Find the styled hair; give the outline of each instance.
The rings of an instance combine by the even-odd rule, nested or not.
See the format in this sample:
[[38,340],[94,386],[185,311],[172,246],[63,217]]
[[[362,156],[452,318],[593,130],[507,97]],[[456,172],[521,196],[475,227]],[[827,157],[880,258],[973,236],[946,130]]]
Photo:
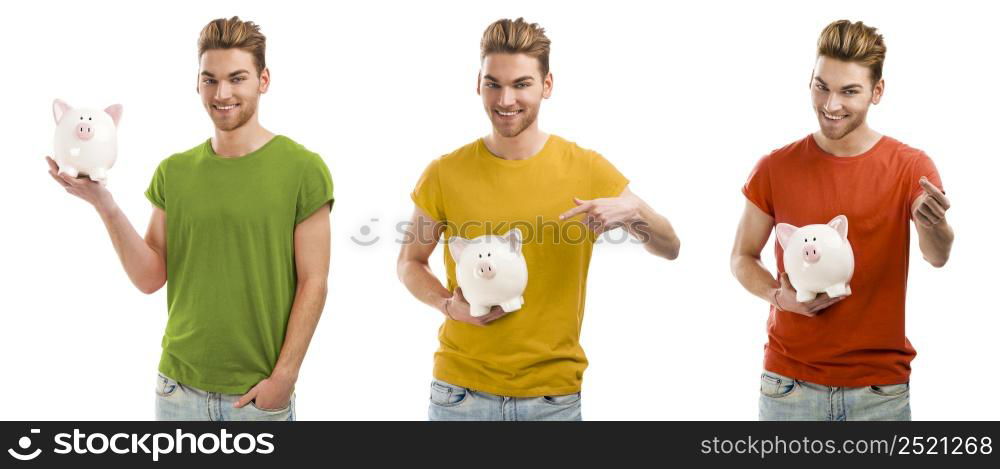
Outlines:
[[886,47],[882,36],[875,27],[867,26],[861,21],[852,23],[848,20],[838,20],[826,26],[820,35],[817,46],[817,56],[823,56],[843,61],[858,63],[870,69],[873,84],[878,82],[882,77],[882,71],[886,53]]
[[265,67],[265,52],[266,38],[260,31],[260,27],[252,21],[241,21],[237,15],[227,19],[221,18],[210,21],[201,31],[198,42],[198,51],[199,59],[207,50],[220,49],[239,49],[250,53],[253,58],[258,76]]
[[497,20],[488,26],[484,32],[481,42],[481,60],[490,54],[497,53],[517,54],[522,53],[535,58],[539,61],[542,79],[549,73],[549,55],[551,41],[546,37],[544,28],[535,23],[528,23],[522,17],[515,20],[505,19]]

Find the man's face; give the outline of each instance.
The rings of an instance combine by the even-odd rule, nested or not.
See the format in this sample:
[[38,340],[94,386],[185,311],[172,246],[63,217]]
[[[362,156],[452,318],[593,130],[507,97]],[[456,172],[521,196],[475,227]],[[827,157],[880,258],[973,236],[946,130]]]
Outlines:
[[870,69],[863,65],[820,56],[816,62],[811,83],[812,102],[819,121],[820,129],[824,136],[832,140],[839,140],[864,124],[869,106],[879,102],[884,88],[884,81],[880,79],[873,87]]
[[552,74],[548,73],[546,77],[542,78],[538,59],[521,53],[517,54],[490,54],[484,58],[476,92],[482,97],[484,107],[496,132],[505,137],[515,137],[536,121],[542,99],[550,97],[552,84]]
[[230,131],[241,127],[253,117],[256,111],[260,95],[267,90],[269,83],[269,73],[266,68],[257,76],[252,54],[239,49],[215,49],[207,51],[201,56],[198,87],[197,88],[205,108],[218,130]]

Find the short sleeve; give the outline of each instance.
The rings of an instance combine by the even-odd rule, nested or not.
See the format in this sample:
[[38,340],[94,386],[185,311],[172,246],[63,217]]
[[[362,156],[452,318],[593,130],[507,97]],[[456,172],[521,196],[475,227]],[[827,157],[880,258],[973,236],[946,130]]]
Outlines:
[[909,179],[906,183],[908,188],[908,198],[907,213],[910,213],[910,209],[917,198],[923,193],[923,189],[919,182],[922,177],[927,177],[929,181],[943,191],[944,189],[940,176],[932,160],[923,151],[918,151],[913,157],[915,159]]
[[152,179],[145,193],[145,195],[153,205],[165,211],[166,211],[165,184],[167,159],[165,159],[157,166]]
[[756,163],[742,189],[742,191],[746,198],[761,210],[772,217],[775,216],[773,204],[769,167],[770,155],[763,157]]
[[446,218],[443,203],[443,199],[439,173],[440,159],[436,159],[428,165],[419,179],[411,194],[411,198],[416,206],[432,217],[435,221],[444,222]]
[[591,183],[591,199],[599,198],[618,197],[629,183],[629,181],[617,168],[599,153],[591,151]]
[[310,153],[307,159],[300,177],[300,181],[296,205],[296,214],[295,223],[298,224],[307,218],[326,203],[330,202],[330,210],[332,210],[333,194],[333,184],[331,175],[327,166],[319,155]]

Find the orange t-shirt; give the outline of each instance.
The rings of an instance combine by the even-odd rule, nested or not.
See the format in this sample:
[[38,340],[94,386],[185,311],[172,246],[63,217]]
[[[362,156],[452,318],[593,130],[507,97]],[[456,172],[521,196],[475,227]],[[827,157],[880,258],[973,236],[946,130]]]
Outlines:
[[[855,269],[850,283],[852,295],[811,317],[771,308],[767,326],[769,339],[765,349],[764,369],[821,385],[851,387],[905,383],[909,381],[910,363],[916,353],[905,335],[905,296],[909,257],[911,205],[922,192],[918,179],[925,176],[938,187],[942,187],[937,170],[927,154],[884,135],[868,152],[852,157],[836,157],[821,149],[811,135],[760,158],[743,188],[744,195],[777,223],[788,223],[797,226],[826,223],[841,213],[848,217],[848,235],[855,257]],[[782,247],[775,241],[775,255],[779,272],[784,272]]]

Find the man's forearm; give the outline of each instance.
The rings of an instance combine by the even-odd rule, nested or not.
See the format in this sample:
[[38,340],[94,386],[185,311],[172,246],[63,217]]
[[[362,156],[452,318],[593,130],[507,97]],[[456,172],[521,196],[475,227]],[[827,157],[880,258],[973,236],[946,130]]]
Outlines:
[[327,292],[326,279],[300,282],[297,286],[295,297],[290,313],[284,341],[272,375],[279,375],[294,382],[298,378],[298,374],[322,312],[324,308]]
[[752,256],[741,255],[733,258],[731,265],[732,273],[747,291],[771,304],[774,304],[774,292],[779,287],[779,283],[765,267],[760,259]]
[[136,287],[145,293],[153,293],[166,282],[166,272],[165,259],[147,244],[145,240],[138,234],[124,213],[113,201],[109,206],[97,210],[107,230],[114,248],[129,278]]
[[916,222],[920,250],[923,256],[933,267],[943,267],[949,258],[952,245],[954,238],[954,233],[947,221],[943,220],[935,225],[925,226]]
[[671,260],[676,259],[679,253],[680,241],[670,223],[667,219],[653,210],[648,204],[640,200],[639,205],[639,220],[627,226],[628,232],[642,242],[646,250],[655,255]]
[[412,295],[422,302],[444,313],[444,302],[452,296],[451,292],[443,285],[433,273],[428,264],[415,261],[406,261],[400,264],[398,273],[401,280]]

